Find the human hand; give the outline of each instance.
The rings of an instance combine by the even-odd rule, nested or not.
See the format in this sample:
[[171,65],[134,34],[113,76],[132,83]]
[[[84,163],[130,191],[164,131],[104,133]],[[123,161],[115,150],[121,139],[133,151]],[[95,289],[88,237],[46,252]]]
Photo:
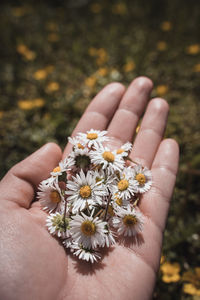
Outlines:
[[[45,227],[46,213],[40,209],[39,201],[33,202],[34,197],[39,183],[46,178],[59,161],[69,153],[71,145],[67,145],[63,154],[58,146],[52,143],[46,145],[10,170],[0,183],[1,202],[0,207],[0,230],[1,234],[0,261],[0,299],[34,299],[73,300],[86,299],[126,299],[143,300],[151,298],[159,265],[162,238],[169,206],[169,201],[173,191],[178,164],[178,147],[175,141],[170,139],[162,140],[167,120],[168,110],[168,104],[162,99],[154,99],[149,102],[146,110],[130,156],[135,161],[151,169],[153,178],[153,185],[140,201],[139,206],[146,218],[141,243],[135,243],[131,240],[127,241],[127,245],[121,244],[114,245],[109,251],[104,253],[103,258],[98,264],[90,264],[86,262],[74,259],[71,255],[67,255],[59,241],[50,235]],[[82,117],[73,133],[84,132],[92,128],[101,130],[108,129],[108,135],[114,138],[113,143],[115,147],[132,140],[138,121],[146,106],[152,87],[151,81],[143,76],[134,80],[127,90],[120,83],[114,83],[105,87],[93,100]]]

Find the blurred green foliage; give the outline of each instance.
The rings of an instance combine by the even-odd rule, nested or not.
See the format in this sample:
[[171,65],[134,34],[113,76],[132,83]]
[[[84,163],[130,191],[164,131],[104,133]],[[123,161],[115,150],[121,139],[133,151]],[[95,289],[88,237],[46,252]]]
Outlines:
[[[95,94],[106,84],[113,81],[120,81],[127,86],[135,76],[147,75],[154,81],[155,87],[151,96],[163,96],[169,103],[171,108],[166,136],[175,138],[180,145],[181,153],[180,168],[165,235],[163,253],[167,261],[180,263],[180,275],[187,270],[200,266],[200,203],[198,194],[200,173],[200,135],[199,131],[200,91],[200,3],[196,1],[147,1],[115,0],[89,1],[85,0],[67,1],[8,1],[0,3],[0,22],[1,36],[0,59],[1,64],[0,73],[0,177],[4,175],[9,168],[48,141],[56,141],[63,148],[67,139],[87,105]],[[198,296],[191,296],[183,292],[183,282],[180,280],[174,283],[164,283],[160,272],[153,299],[199,299]]]

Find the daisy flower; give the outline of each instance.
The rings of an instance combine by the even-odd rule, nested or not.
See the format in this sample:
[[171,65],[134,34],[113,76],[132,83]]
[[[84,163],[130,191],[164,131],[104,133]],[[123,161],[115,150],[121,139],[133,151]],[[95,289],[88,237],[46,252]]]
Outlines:
[[108,230],[106,234],[105,235],[105,239],[101,246],[101,247],[105,247],[105,246],[109,247],[115,244],[116,242],[114,238],[113,232],[107,227]]
[[63,240],[63,244],[65,247],[66,248],[71,248],[73,244],[73,239],[70,237],[66,238],[68,239]]
[[72,246],[73,250],[73,255],[77,256],[80,259],[85,260],[92,263],[96,262],[101,259],[99,252],[93,249],[90,249],[84,248],[82,245],[76,244]]
[[80,149],[84,149],[85,147],[85,143],[81,140],[76,137],[71,137],[73,138],[69,137],[68,136],[68,141],[72,144],[74,148]]
[[124,157],[128,156],[128,154],[131,150],[132,148],[132,144],[129,142],[128,142],[123,145],[118,149],[117,149],[116,153],[118,154],[122,154],[120,155]]
[[52,172],[50,173],[53,177],[55,176],[59,176],[63,174],[63,172],[65,172],[70,169],[70,168],[73,164],[72,160],[71,160],[67,158],[64,159],[64,160],[60,162],[58,166],[54,168]]
[[57,211],[61,211],[65,201],[61,191],[59,187],[58,183],[55,182],[53,185],[47,185],[46,182],[42,182],[39,186],[38,196],[39,200],[40,203],[43,208],[43,210],[49,211],[50,213],[56,209]]
[[152,174],[150,170],[146,167],[143,168],[141,165],[135,165],[133,168],[134,175],[134,179],[138,182],[137,189],[139,193],[143,193],[147,191],[151,188],[152,182]]
[[129,205],[126,209],[122,208],[118,208],[116,212],[117,216],[113,218],[112,222],[114,228],[117,228],[117,233],[120,235],[129,236],[129,237],[137,235],[140,231],[141,233],[143,229],[144,219],[143,214],[138,210],[140,209],[132,208]]
[[72,209],[72,213],[77,213],[80,209],[80,211],[84,209],[88,206],[94,205],[98,203],[98,204],[102,205],[102,198],[107,195],[107,191],[106,190],[101,183],[102,182],[96,182],[95,178],[94,177],[94,172],[90,171],[88,171],[86,175],[84,173],[82,169],[79,174],[76,174],[76,177],[72,176],[73,181],[69,180],[68,181],[66,186],[68,190],[65,192],[68,196],[67,200],[72,203],[73,207]]
[[107,169],[108,174],[111,174],[116,171],[120,171],[122,170],[125,163],[121,155],[117,154],[116,151],[111,151],[106,147],[99,147],[96,151],[92,151],[90,152],[91,158],[91,162],[96,165],[101,165],[103,170]]
[[70,237],[70,230],[69,222],[70,224],[70,219],[66,217],[64,219],[64,215],[58,212],[50,214],[47,218],[46,225],[47,226],[50,233],[50,234],[55,235],[61,238],[66,238]]
[[121,171],[118,175],[118,178],[111,187],[112,193],[119,198],[120,198],[123,200],[131,198],[137,191],[137,189],[138,181],[134,179],[134,175],[133,170],[131,167],[125,167],[122,172]]
[[129,198],[125,199],[119,197],[117,193],[113,195],[112,198],[112,204],[114,208],[119,206],[122,207],[124,206],[125,207],[129,205],[130,204],[130,200]]
[[93,218],[92,216],[88,216],[83,213],[80,215],[76,215],[72,217],[72,220],[70,224],[71,229],[70,230],[72,237],[75,243],[78,243],[83,245],[83,247],[88,249],[95,248],[98,246],[100,246],[105,243],[105,234],[106,234],[108,230],[106,229],[107,225],[107,222],[105,222],[98,218],[99,217]]
[[101,182],[101,183],[106,191],[107,191],[107,195],[108,193],[109,195],[110,187],[115,179],[115,175],[114,177],[113,174],[109,174],[104,170],[100,169],[102,170],[96,171],[94,171],[94,175],[93,175],[96,181],[97,182]]
[[109,140],[110,139],[106,136],[105,136],[107,133],[107,131],[101,131],[92,129],[84,133],[80,133],[79,132],[78,137],[82,139],[85,144],[86,142],[89,148],[90,148],[94,146],[96,148],[104,142]]
[[55,177],[52,176],[47,179],[43,180],[40,184],[41,185],[51,186],[55,184],[56,183],[58,183],[58,180],[57,179],[59,178]]
[[90,155],[88,148],[80,148],[76,147],[78,148],[74,148],[74,151],[70,153],[69,158],[72,160],[72,164],[75,168],[80,169],[85,169],[85,168],[90,166],[91,162]]

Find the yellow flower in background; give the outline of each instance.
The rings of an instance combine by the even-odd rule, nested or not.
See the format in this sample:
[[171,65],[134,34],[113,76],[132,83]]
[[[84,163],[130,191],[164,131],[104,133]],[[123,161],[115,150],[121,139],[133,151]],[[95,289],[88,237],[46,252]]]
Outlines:
[[34,74],[33,77],[37,80],[42,80],[46,78],[48,74],[45,69],[39,69],[41,70],[37,70]]
[[89,55],[92,56],[96,56],[97,54],[98,49],[94,48],[95,47],[90,47],[88,50]]
[[167,21],[163,21],[165,22],[162,22],[160,27],[162,31],[165,31],[166,32],[171,30],[172,29],[172,25],[171,22]]
[[162,96],[166,94],[167,93],[169,89],[167,85],[158,85],[156,88],[156,93],[158,96]]
[[200,45],[198,44],[194,44],[189,46],[186,48],[186,53],[191,55],[195,55],[199,53],[200,51]]
[[59,83],[55,82],[49,82],[47,86],[46,85],[46,89],[45,89],[47,93],[50,93],[58,91],[60,87]]
[[54,66],[48,65],[50,66],[45,67],[47,68],[37,70],[33,75],[33,77],[37,80],[41,80],[46,79],[47,76],[54,70]]
[[27,46],[23,44],[19,44],[18,46],[17,44],[17,52],[23,56],[26,60],[34,60],[36,56],[35,52],[31,51]]
[[124,72],[130,72],[134,70],[135,69],[135,65],[134,61],[130,61],[126,63],[123,67]]
[[196,296],[200,296],[200,288],[196,288],[193,284],[187,283],[188,284],[184,284],[183,289],[184,293]]
[[100,68],[99,70],[98,68],[97,74],[103,77],[107,75],[108,73],[108,69],[106,68]]
[[108,55],[105,49],[103,48],[98,48],[90,47],[88,50],[89,55],[92,56],[96,57],[96,62],[98,66],[99,64],[99,66],[105,63],[108,59]]
[[102,10],[102,6],[98,3],[94,3],[90,6],[90,10],[94,13],[100,13]]
[[45,25],[46,29],[50,31],[58,31],[59,29],[59,27],[57,23],[53,22],[47,22]]
[[28,47],[27,46],[23,44],[19,44],[17,47],[17,52],[23,55],[28,51],[29,51]]
[[33,100],[34,106],[35,107],[43,107],[45,104],[45,100],[41,98],[37,98]]
[[200,72],[200,63],[199,63],[195,65],[193,69],[195,73],[196,72]]
[[165,260],[165,256],[163,255],[161,255],[160,262],[160,264],[163,264]]
[[87,78],[86,77],[85,84],[86,86],[92,88],[96,85],[97,79],[95,76],[91,76]]
[[165,51],[167,48],[167,43],[164,41],[159,41],[157,44],[157,49],[160,51]]
[[105,63],[107,61],[108,57],[106,50],[102,48],[101,48],[97,50],[97,56],[98,56],[96,60],[97,65],[101,65]]
[[44,106],[45,104],[45,100],[41,98],[35,98],[37,99],[29,100],[19,100],[18,103],[18,107],[23,110],[30,110],[34,108],[39,108]]
[[200,296],[200,267],[196,267],[194,270],[194,272],[190,271],[185,272],[182,277],[182,280],[190,283],[184,283],[183,289],[184,293],[188,293],[187,294]]
[[51,33],[47,36],[47,40],[50,42],[54,42],[52,43],[57,42],[61,39],[60,38],[59,35],[55,33]]
[[0,111],[0,119],[3,117],[4,111]]
[[121,2],[118,3],[113,5],[112,8],[112,12],[113,14],[124,15],[127,13],[127,7],[125,3]]
[[179,263],[174,263],[166,262],[162,264],[160,268],[162,272],[162,281],[166,283],[176,282],[180,280],[181,278],[179,272],[180,274],[180,267]]
[[26,5],[25,6],[17,7],[12,8],[12,13],[14,17],[22,17],[27,14],[31,12],[32,10],[30,6]]

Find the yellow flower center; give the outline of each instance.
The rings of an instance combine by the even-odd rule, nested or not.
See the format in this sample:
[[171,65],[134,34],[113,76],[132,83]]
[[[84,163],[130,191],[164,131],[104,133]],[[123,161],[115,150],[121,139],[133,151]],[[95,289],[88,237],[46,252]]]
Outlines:
[[87,198],[91,196],[91,190],[90,186],[86,185],[84,187],[83,185],[80,189],[79,193],[82,198]]
[[138,173],[135,177],[135,178],[139,183],[141,185],[145,184],[146,180],[146,178],[144,174],[140,173]]
[[122,206],[122,198],[116,197],[116,201],[115,201],[118,206]]
[[124,150],[120,148],[120,149],[117,150],[117,154],[120,154],[124,152]]
[[78,143],[77,146],[79,149],[84,149],[84,146],[82,144]]
[[60,192],[55,191],[51,191],[50,196],[50,198],[51,202],[55,203],[59,203],[61,201],[61,197],[59,193]]
[[98,137],[97,133],[88,133],[87,135],[87,139],[94,140],[92,139],[97,139]]
[[123,179],[119,181],[118,184],[118,188],[121,192],[122,191],[126,190],[129,186],[129,184],[128,180],[124,179]]
[[134,226],[137,222],[137,220],[135,216],[131,215],[127,215],[123,217],[123,221],[124,225],[129,227]]
[[102,156],[103,156],[104,159],[109,162],[114,162],[115,158],[114,154],[113,153],[109,151],[105,151]]
[[54,173],[58,172],[62,171],[61,170],[60,166],[58,166],[54,168],[53,171]]
[[96,226],[95,225],[92,221],[87,220],[85,221],[81,224],[81,230],[83,234],[87,236],[91,236],[95,234],[96,230]]

